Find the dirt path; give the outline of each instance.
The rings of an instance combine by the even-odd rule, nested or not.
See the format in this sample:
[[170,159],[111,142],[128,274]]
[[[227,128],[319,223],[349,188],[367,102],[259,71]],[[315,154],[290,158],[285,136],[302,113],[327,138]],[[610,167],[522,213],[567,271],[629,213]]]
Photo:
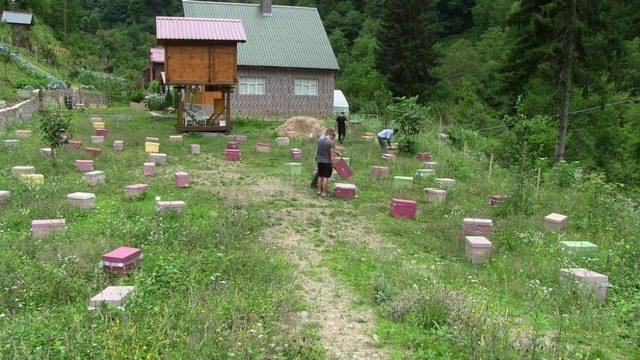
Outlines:
[[372,310],[364,306],[355,306],[359,303],[358,297],[352,293],[331,274],[327,268],[322,265],[322,248],[313,244],[301,233],[301,229],[313,227],[309,222],[320,219],[322,227],[324,214],[320,210],[310,209],[288,209],[267,215],[271,218],[285,219],[280,224],[269,228],[264,235],[267,240],[272,242],[285,251],[298,268],[296,276],[303,289],[303,297],[309,305],[309,311],[298,314],[302,323],[314,323],[318,325],[321,344],[333,359],[388,359],[388,353],[378,345],[378,339],[374,333],[375,329]]
[[[250,203],[267,204],[275,201],[284,202],[293,202],[294,206],[279,210],[264,210],[263,215],[271,224],[261,237],[281,249],[296,266],[295,279],[301,286],[303,299],[308,305],[308,310],[297,313],[291,324],[286,324],[292,332],[298,332],[306,324],[317,325],[321,344],[331,359],[388,359],[388,352],[380,346],[376,335],[373,311],[368,307],[342,283],[332,275],[322,262],[323,247],[331,244],[319,245],[313,243],[313,234],[327,237],[322,229],[329,229],[330,219],[325,205],[309,193],[297,191],[287,182],[277,177],[263,177],[258,182],[258,176],[241,163],[234,163],[218,160],[210,155],[202,158],[207,168],[216,168],[216,177],[204,170],[194,171],[192,183],[198,187],[206,188],[222,197],[223,204],[232,205],[246,205]],[[370,247],[377,248],[381,246],[376,237],[359,237],[368,242]],[[349,228],[348,236],[356,238],[357,229]],[[225,192],[219,192],[223,187]]]

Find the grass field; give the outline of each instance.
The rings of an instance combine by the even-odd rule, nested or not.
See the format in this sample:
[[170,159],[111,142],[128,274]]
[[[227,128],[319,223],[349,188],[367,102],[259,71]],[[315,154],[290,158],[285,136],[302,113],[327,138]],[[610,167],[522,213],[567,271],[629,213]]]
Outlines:
[[[489,158],[471,151],[466,153],[436,140],[435,131],[423,134],[419,147],[434,154],[438,177],[456,178],[445,205],[426,204],[422,189],[434,181],[428,178],[409,189],[394,189],[391,179],[371,180],[368,167],[382,164],[377,143],[360,141],[358,132],[375,130],[381,125],[370,122],[350,131],[344,154],[350,158],[359,197],[351,201],[318,198],[308,187],[314,165],[314,141],[307,139],[292,140],[291,147],[300,147],[305,155],[302,177],[285,177],[281,166],[290,161],[289,148],[275,146],[277,122],[239,120],[234,133],[249,135],[249,142],[241,144],[242,162],[224,162],[223,149],[228,138],[187,134],[183,142],[168,142],[168,136],[175,133],[172,122],[156,122],[121,107],[100,111],[110,132],[95,167],[108,173],[106,184],[88,188],[72,161],[87,158],[80,150],[62,149],[56,166],[37,152],[42,145],[35,121],[4,130],[0,139],[12,138],[17,127],[35,130],[16,150],[0,147],[0,190],[11,190],[11,201],[0,206],[0,310],[0,358],[267,358],[272,359],[375,358],[506,358],[631,359],[640,357],[640,280],[638,267],[640,218],[637,204],[621,196],[617,188],[596,176],[580,174],[572,163],[543,170],[540,190],[535,190],[535,169],[530,170],[520,188],[513,174],[497,166],[488,180]],[[473,266],[466,260],[461,225],[464,217],[493,218],[494,255],[488,263]],[[608,275],[612,284],[604,305],[578,288],[559,283],[559,268],[582,267]],[[120,245],[143,248],[142,268],[121,279],[105,275],[99,266],[100,256]],[[109,285],[135,285],[135,295],[123,309],[112,307],[88,312],[88,299]],[[147,158],[142,146],[147,135],[161,138],[161,152],[168,154],[168,162],[153,179],[142,176],[142,165]],[[28,235],[31,219],[64,217],[68,228],[47,239],[37,240]],[[391,196],[418,200],[419,210],[416,220],[396,220],[388,215],[388,206]],[[45,185],[32,188],[11,175],[11,166],[32,165],[45,176]],[[97,210],[74,210],[66,204],[66,194],[78,191],[94,192],[97,197]],[[542,218],[553,211],[569,215],[569,226],[563,234],[541,232]],[[561,240],[588,240],[600,246],[596,252],[569,255],[558,247]],[[186,201],[186,213],[156,215],[154,197]],[[401,157],[390,165],[392,175],[412,176],[421,163],[413,157]],[[92,111],[73,114],[78,139],[89,142]],[[138,182],[148,183],[151,189],[139,200],[124,200],[123,187]],[[514,200],[496,207],[489,206],[489,195],[518,193],[524,194],[516,212]],[[172,173],[183,169],[192,175],[189,189],[176,189]],[[255,153],[255,142],[272,142],[270,154]],[[125,141],[125,150],[117,153],[110,148],[114,139]],[[191,143],[202,145],[202,154],[188,155]]]

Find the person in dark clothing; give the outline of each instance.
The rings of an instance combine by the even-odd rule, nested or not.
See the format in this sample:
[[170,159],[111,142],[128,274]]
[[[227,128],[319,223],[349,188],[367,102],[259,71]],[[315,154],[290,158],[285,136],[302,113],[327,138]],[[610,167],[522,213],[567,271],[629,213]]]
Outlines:
[[339,116],[336,119],[338,131],[338,139],[340,143],[341,144],[342,144],[346,136],[346,121],[347,119],[344,112],[341,112]]
[[316,152],[316,158],[318,170],[317,175],[318,177],[317,182],[318,194],[324,197],[328,196],[327,195],[328,181],[332,174],[333,167],[332,166],[335,161],[335,157],[339,154],[335,148],[336,146],[333,140],[335,139],[336,135],[334,129],[327,129],[325,136],[318,139],[318,144]]

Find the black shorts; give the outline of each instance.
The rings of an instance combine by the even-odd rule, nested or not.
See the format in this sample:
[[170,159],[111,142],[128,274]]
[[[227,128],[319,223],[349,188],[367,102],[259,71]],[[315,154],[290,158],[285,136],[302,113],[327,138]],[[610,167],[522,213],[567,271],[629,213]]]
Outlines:
[[318,168],[318,176],[324,178],[330,178],[332,174],[333,168],[332,169],[332,164],[323,163],[319,163],[317,164]]

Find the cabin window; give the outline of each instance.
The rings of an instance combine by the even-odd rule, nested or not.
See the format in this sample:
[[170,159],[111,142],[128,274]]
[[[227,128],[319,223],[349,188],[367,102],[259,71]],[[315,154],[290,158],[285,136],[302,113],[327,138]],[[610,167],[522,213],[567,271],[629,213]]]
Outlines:
[[255,78],[241,77],[239,81],[239,93],[242,95],[265,95],[265,78]]
[[294,79],[294,95],[314,96],[318,96],[318,79]]

